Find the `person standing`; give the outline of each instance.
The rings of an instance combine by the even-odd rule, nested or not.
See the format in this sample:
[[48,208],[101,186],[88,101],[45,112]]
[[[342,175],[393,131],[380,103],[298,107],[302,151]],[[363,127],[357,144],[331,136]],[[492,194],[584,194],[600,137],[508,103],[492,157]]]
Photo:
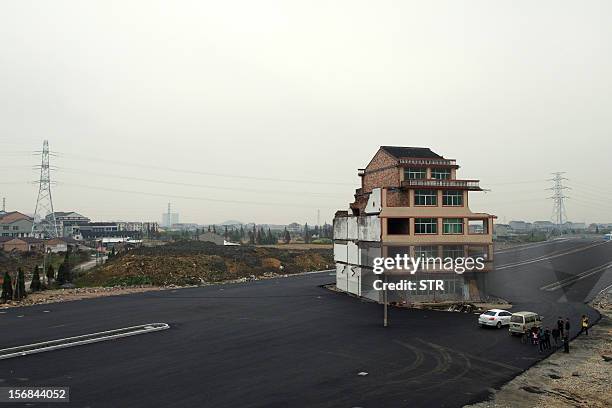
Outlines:
[[569,317],[566,317],[564,328],[564,337],[568,337],[569,339],[570,331],[570,322]]
[[530,335],[530,331],[526,328],[525,328],[521,337],[521,343],[523,344],[527,344],[529,340]]
[[588,337],[588,333],[589,321],[588,316],[584,315],[583,315],[581,319],[581,329],[579,334],[580,334],[584,331]]
[[557,328],[559,332],[560,337],[563,338],[564,336],[564,322],[561,316],[560,315],[557,321]]
[[545,350],[545,340],[544,331],[542,327],[539,327],[538,332],[538,341],[539,339],[538,349],[540,353],[544,350]]
[[552,329],[552,336],[555,343],[555,347],[558,348],[559,346],[559,342],[560,332],[558,328],[559,327]]
[[551,349],[551,340],[550,342],[551,333],[550,329],[547,327],[544,332],[544,343],[545,349]]

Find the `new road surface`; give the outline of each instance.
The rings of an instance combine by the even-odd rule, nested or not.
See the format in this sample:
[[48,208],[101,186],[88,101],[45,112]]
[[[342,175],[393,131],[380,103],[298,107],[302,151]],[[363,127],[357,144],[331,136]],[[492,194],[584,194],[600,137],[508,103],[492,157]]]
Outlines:
[[[70,387],[71,405],[85,407],[426,407],[456,407],[486,398],[493,387],[498,387],[543,357],[536,349],[507,334],[507,330],[479,329],[474,314],[391,309],[391,327],[381,327],[382,306],[319,287],[334,280],[328,272],[278,279],[111,297],[4,310],[0,317],[2,324],[2,348],[153,323],[168,323],[169,329],[14,358],[0,360],[0,387],[47,386]],[[545,325],[553,325],[558,316],[570,317],[575,335],[580,316],[586,312],[594,323],[599,316],[584,303],[612,281],[612,243],[582,239],[568,239],[529,245],[499,252],[496,256],[497,269],[488,276],[488,292],[513,302],[513,310],[531,310],[543,314]]]

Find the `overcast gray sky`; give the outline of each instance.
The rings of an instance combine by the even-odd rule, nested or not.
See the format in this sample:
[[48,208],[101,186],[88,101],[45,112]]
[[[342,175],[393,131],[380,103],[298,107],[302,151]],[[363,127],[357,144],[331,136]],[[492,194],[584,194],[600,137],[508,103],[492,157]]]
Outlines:
[[364,167],[380,145],[425,146],[459,162],[461,178],[479,178],[490,193],[472,193],[472,209],[497,214],[500,221],[550,219],[549,179],[551,171],[566,171],[572,191],[566,207],[571,221],[612,221],[612,48],[612,1],[289,1],[0,1],[0,187],[10,209],[33,213],[37,190],[30,182],[39,176],[30,168],[40,160],[26,151],[40,150],[44,138],[57,153],[54,194],[55,210],[75,210],[96,219],[158,220],[170,200],[185,222],[217,223],[229,219],[264,223],[315,222],[318,208],[323,220],[330,221],[336,209],[346,208],[358,183],[357,168]]

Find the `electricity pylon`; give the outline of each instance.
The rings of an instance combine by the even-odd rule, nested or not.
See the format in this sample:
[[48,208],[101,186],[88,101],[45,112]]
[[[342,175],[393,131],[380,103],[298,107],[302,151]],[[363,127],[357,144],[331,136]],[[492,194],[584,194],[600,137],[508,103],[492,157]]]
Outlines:
[[562,230],[565,222],[567,221],[567,217],[564,200],[570,197],[565,195],[564,190],[569,189],[569,187],[563,185],[563,180],[569,180],[562,175],[566,172],[556,172],[552,173],[554,177],[548,181],[553,181],[553,187],[548,189],[553,191],[553,195],[549,198],[552,199],[554,204],[553,209],[553,218],[559,229]]
[[52,199],[49,160],[50,155],[49,150],[48,141],[44,140],[41,155],[42,157],[40,169],[39,190],[34,215],[32,230],[32,236],[43,238],[58,238],[58,233]]

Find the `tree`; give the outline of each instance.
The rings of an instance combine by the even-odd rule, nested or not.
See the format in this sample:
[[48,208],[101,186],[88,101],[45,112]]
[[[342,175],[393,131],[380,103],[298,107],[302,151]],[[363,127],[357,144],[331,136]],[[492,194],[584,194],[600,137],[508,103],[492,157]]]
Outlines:
[[241,224],[240,229],[240,238],[243,239],[245,238],[245,232],[243,227]]
[[267,243],[273,245],[273,244],[277,244],[277,240],[273,234],[272,235],[271,230],[272,229],[268,228],[267,235],[266,239]]
[[290,234],[286,227],[285,228],[283,234],[283,240],[286,244],[290,243],[291,239]]
[[66,282],[65,277],[65,263],[62,262],[59,266],[57,274],[57,279],[58,284],[62,285],[63,284]]
[[304,227],[304,242],[306,243],[310,243],[310,240],[311,236],[309,228],[307,222]]
[[65,261],[60,264],[57,275],[57,282],[61,285],[71,281],[71,270],[70,265],[66,262]]
[[8,302],[7,301],[12,299],[13,295],[13,292],[11,278],[9,273],[5,272],[3,280],[1,297],[3,301],[4,302]]
[[47,284],[50,285],[53,279],[54,281],[55,279],[55,271],[53,265],[50,264],[47,269],[46,274],[47,280]]
[[30,288],[32,292],[40,291],[43,288],[41,287],[40,270],[38,264],[34,269],[31,283]]
[[22,268],[18,268],[17,281],[15,297],[16,300],[20,300],[26,297],[27,295],[25,287],[25,276],[23,271]]

